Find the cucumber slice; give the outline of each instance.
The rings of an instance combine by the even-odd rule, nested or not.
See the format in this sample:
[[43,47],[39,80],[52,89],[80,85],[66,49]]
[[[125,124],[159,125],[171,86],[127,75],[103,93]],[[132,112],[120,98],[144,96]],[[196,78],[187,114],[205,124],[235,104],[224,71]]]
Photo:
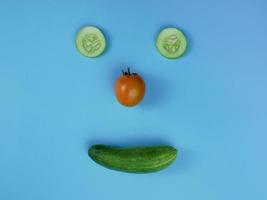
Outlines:
[[176,59],[182,56],[186,50],[187,46],[187,41],[185,36],[182,32],[182,31],[176,28],[165,28],[167,29],[163,29],[159,34],[157,38],[156,44],[157,48],[161,55],[169,59]]
[[106,40],[102,32],[98,28],[91,26],[85,26],[87,27],[83,27],[78,33],[76,39],[76,46],[79,52],[84,56],[92,58],[100,56],[105,50],[106,46]]

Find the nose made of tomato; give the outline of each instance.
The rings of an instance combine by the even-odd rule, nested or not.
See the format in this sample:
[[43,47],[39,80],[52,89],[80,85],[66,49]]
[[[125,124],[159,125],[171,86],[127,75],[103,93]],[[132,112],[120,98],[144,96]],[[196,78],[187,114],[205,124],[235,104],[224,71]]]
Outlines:
[[145,83],[141,76],[136,73],[131,73],[130,69],[129,67],[127,71],[122,70],[122,75],[116,80],[115,85],[115,95],[119,103],[127,107],[132,107],[140,103],[143,99],[145,95]]

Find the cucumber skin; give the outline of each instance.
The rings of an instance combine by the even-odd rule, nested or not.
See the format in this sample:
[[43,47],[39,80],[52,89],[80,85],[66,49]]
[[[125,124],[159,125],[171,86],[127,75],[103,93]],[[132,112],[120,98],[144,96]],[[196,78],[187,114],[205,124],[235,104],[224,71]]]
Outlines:
[[141,147],[123,148],[119,148],[111,146],[98,144],[90,147],[88,151],[89,157],[97,163],[107,168],[119,171],[131,173],[147,173],[156,172],[161,170],[167,167],[175,161],[177,154],[177,150],[170,146],[149,146]]

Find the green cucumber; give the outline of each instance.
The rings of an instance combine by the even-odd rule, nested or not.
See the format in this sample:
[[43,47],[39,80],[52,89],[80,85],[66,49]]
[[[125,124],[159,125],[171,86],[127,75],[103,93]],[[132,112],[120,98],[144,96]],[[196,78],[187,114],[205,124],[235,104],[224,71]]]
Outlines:
[[78,33],[76,37],[76,47],[79,52],[84,56],[92,58],[100,56],[105,51],[106,45],[106,40],[103,34],[100,29],[97,28],[92,26],[85,26],[87,27],[83,27]]
[[115,147],[106,145],[97,144],[90,147],[88,151],[89,156],[97,163],[107,168],[120,171],[131,173],[147,173],[159,171],[167,167],[172,163],[173,163],[175,159],[177,154],[177,150],[170,146],[156,146],[124,148]]
[[156,44],[157,48],[161,55],[169,59],[176,59],[182,56],[186,50],[187,46],[187,41],[185,36],[182,31],[176,28],[165,28],[167,29],[163,29],[159,34],[157,38]]

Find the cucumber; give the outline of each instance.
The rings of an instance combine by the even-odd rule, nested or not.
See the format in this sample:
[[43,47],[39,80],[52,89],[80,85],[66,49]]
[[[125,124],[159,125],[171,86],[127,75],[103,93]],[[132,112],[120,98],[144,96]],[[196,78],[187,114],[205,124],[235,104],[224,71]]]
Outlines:
[[165,28],[167,29],[163,29],[159,34],[157,38],[156,44],[157,48],[161,55],[169,59],[176,59],[182,56],[186,50],[187,46],[187,41],[185,36],[182,32],[182,31],[176,28]]
[[105,145],[98,144],[90,147],[88,151],[89,156],[97,163],[107,168],[124,172],[133,173],[147,173],[159,171],[167,167],[172,163],[173,163],[175,159],[177,154],[177,150],[170,146],[156,146],[142,147],[122,148]]
[[101,31],[101,30],[93,26],[85,26],[87,27],[83,27],[78,33],[76,37],[76,47],[79,52],[84,56],[92,58],[100,56],[105,51],[106,45],[106,41],[105,37]]

